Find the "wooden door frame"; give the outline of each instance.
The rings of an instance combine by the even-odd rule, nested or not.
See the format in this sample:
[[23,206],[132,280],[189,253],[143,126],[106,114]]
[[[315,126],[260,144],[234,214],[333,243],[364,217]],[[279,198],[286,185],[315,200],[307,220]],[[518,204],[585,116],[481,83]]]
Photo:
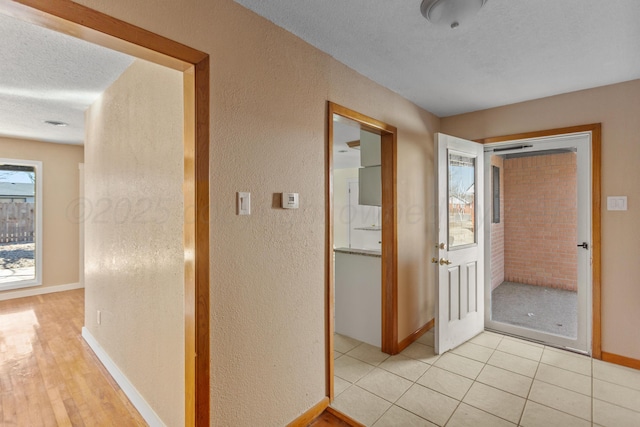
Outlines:
[[68,0],[0,0],[0,13],[8,15],[118,51],[183,72],[184,106],[184,177],[183,181],[184,203],[184,266],[185,390],[185,426],[210,426],[209,358],[209,189],[209,55],[205,53]]
[[601,123],[590,124],[531,132],[480,139],[475,141],[483,144],[505,142],[510,142],[521,140],[590,132],[591,136],[591,172],[592,186],[591,191],[592,215],[592,239],[591,243],[592,249],[592,358],[602,359],[601,300]]
[[333,234],[334,230],[333,175],[333,114],[358,122],[363,129],[381,136],[382,213],[382,245],[381,266],[382,270],[381,291],[382,303],[381,348],[383,352],[395,355],[398,351],[398,331],[397,264],[397,146],[397,128],[342,106],[328,101],[326,165],[326,204],[325,283],[326,376],[327,395],[332,402],[334,395],[334,343],[333,339],[335,327],[333,322],[335,309],[334,304],[334,271]]

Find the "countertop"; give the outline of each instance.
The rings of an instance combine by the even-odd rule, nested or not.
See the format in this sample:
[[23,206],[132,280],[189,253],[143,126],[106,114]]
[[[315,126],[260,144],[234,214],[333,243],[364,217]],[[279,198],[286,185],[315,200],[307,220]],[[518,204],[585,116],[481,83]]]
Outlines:
[[359,255],[381,258],[381,250],[368,249],[348,248],[335,248],[334,251],[335,252],[348,254]]

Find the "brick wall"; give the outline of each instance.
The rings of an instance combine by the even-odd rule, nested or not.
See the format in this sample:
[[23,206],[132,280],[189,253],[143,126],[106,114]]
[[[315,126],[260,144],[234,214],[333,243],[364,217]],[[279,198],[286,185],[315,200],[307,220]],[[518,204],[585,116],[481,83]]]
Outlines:
[[504,160],[504,260],[505,280],[514,282],[572,290],[577,290],[577,201],[576,197],[577,181],[577,166],[575,153],[558,154],[508,159]]
[[[504,232],[505,216],[504,193],[504,161],[502,157],[495,155],[491,157],[491,165],[496,166],[500,168],[500,223],[491,223],[491,288],[492,290],[504,282],[505,275],[504,254]],[[492,210],[491,214],[493,218]]]

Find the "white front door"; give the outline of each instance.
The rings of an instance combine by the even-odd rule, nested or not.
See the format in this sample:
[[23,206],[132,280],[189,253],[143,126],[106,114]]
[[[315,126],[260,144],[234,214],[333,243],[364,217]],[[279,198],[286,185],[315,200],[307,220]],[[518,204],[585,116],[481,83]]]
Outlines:
[[483,187],[484,181],[483,148],[480,144],[443,134],[437,133],[435,137],[437,180],[437,203],[436,217],[439,239],[432,262],[437,263],[438,275],[435,340],[435,353],[440,354],[461,344],[484,330],[484,243]]

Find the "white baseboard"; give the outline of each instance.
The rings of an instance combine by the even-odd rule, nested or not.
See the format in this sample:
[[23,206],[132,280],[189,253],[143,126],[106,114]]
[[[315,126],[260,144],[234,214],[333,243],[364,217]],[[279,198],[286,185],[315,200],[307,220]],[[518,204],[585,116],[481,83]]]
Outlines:
[[66,284],[42,287],[43,286],[35,286],[31,288],[27,289],[23,289],[14,291],[8,291],[0,293],[0,301],[12,299],[32,296],[45,294],[66,291],[85,287],[80,283],[72,283],[70,284]]
[[116,364],[112,360],[102,347],[92,335],[86,327],[82,327],[82,336],[111,375],[126,395],[148,424],[152,427],[167,427],[155,412],[124,374],[120,370]]

